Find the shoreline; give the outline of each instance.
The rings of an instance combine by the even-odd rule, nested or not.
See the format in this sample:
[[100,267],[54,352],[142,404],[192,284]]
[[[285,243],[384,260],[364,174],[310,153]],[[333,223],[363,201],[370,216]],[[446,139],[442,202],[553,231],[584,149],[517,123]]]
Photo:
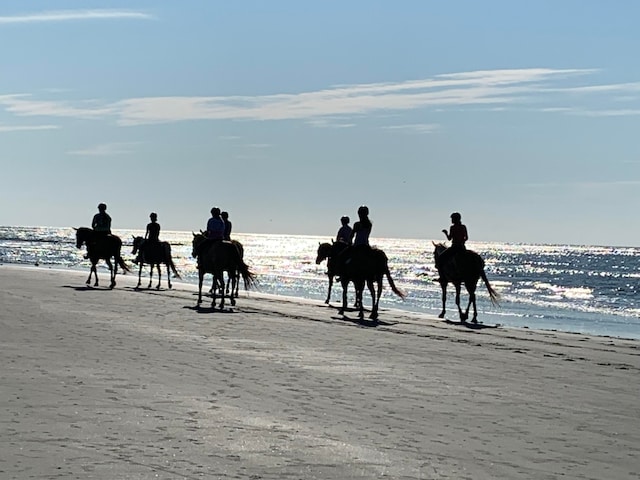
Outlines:
[[[545,329],[526,326],[520,327],[504,325],[498,321],[494,323],[484,323],[481,319],[479,328],[488,328],[518,332],[532,332],[542,334],[549,333],[572,336],[577,335],[588,337],[622,340],[640,343],[640,338],[611,335],[601,335],[594,333],[577,332],[555,329]],[[5,268],[30,269],[44,271],[54,271],[62,273],[78,274],[88,276],[88,269],[76,266],[72,267],[5,263],[0,263],[0,269]],[[396,315],[421,318],[438,323],[447,323],[464,327],[459,321],[451,319],[439,319],[436,314],[381,306],[380,312],[390,312]],[[260,292],[258,288],[247,292],[241,282],[240,295],[250,295],[272,299],[280,298],[287,301],[306,303],[324,306],[324,300]],[[197,291],[197,283],[188,282],[172,278],[173,290],[180,288]],[[133,270],[125,276],[119,271],[117,282],[125,281],[131,288],[131,278],[137,278],[137,271]],[[108,271],[102,262],[97,268],[103,283],[108,276]],[[448,308],[448,316],[455,312],[452,294],[449,291]],[[482,316],[500,320],[502,315],[484,312]],[[171,291],[166,286],[166,276],[163,271],[163,287],[161,291]],[[144,271],[142,278],[143,284],[148,281],[148,271]],[[205,278],[205,284],[212,278],[208,274]],[[205,295],[203,290],[203,305],[207,304]],[[504,314],[509,317],[520,318],[513,314]],[[334,288],[341,292],[341,288],[338,283]],[[467,323],[466,328],[474,329],[473,325]],[[332,301],[330,306],[335,307],[338,302]],[[367,302],[368,292],[365,292],[365,302]],[[146,291],[146,287],[141,287],[139,291]],[[154,284],[157,278],[154,274]]]
[[584,335],[494,328],[468,329],[426,316],[385,309],[377,326],[356,320],[354,312],[340,318],[335,308],[314,302],[241,292],[235,308],[226,311],[196,310],[196,287],[167,290],[135,290],[135,276],[121,277],[115,289],[85,287],[83,273],[0,266],[0,327],[2,331],[0,421],[4,433],[0,448],[0,475],[4,478],[180,478],[459,479],[637,478],[640,443],[638,392],[640,345],[637,341]]

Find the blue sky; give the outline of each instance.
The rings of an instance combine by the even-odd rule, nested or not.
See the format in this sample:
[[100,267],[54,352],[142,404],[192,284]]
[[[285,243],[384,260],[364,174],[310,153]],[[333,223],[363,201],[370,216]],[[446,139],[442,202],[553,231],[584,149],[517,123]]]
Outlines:
[[163,230],[196,230],[204,227],[212,205],[229,211],[236,232],[335,235],[343,213],[355,220],[359,204],[369,205],[374,226],[372,237],[442,239],[452,211],[460,211],[472,240],[568,244],[639,245],[640,143],[637,139],[640,113],[639,2],[575,0],[522,2],[514,1],[297,1],[37,1],[3,2],[0,6],[0,163],[3,179],[0,194],[0,225],[87,226],[99,202],[106,202],[115,228],[145,228],[150,211],[157,211]]

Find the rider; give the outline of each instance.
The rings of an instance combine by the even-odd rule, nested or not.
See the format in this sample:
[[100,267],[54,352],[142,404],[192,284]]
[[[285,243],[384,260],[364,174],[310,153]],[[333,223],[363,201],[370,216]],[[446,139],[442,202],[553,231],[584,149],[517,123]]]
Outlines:
[[214,242],[220,241],[224,240],[225,222],[221,216],[221,211],[219,207],[213,207],[210,212],[211,216],[208,221],[204,235],[206,238],[196,249],[197,256],[200,254]]
[[352,245],[352,234],[353,230],[349,225],[350,221],[350,217],[346,216],[342,216],[340,220],[342,225],[339,229],[336,236],[336,241],[344,243],[348,245]]
[[99,212],[94,215],[92,222],[92,228],[94,232],[99,235],[104,236],[111,234],[111,218],[106,212],[107,207],[105,203],[100,203],[97,208],[98,208]]
[[145,238],[149,243],[159,242],[159,234],[161,229],[160,224],[157,223],[157,214],[153,212],[149,215],[151,222],[147,224]]
[[143,246],[147,245],[151,245],[159,243],[159,235],[161,228],[159,223],[157,223],[157,213],[153,212],[149,215],[151,222],[146,225],[146,231],[144,239],[141,243],[138,251],[138,255],[134,262],[136,264],[140,262],[142,258],[142,250]]
[[225,228],[223,236],[224,240],[230,241],[231,240],[230,236],[232,229],[232,223],[228,220],[229,216],[228,212],[224,211],[222,211],[220,215],[223,220],[225,224]]
[[350,239],[353,244],[341,254],[342,258],[346,259],[344,263],[346,265],[350,264],[354,259],[359,263],[371,249],[369,242],[369,238],[372,228],[372,223],[368,216],[369,212],[369,208],[363,205],[358,208],[357,215],[358,213],[359,220],[354,223]]
[[436,263],[436,268],[444,265],[453,258],[454,258],[457,253],[466,251],[465,243],[468,239],[468,234],[466,226],[461,223],[461,213],[455,212],[450,215],[452,223],[448,232],[445,228],[441,231],[444,233],[448,240],[452,242],[451,246],[444,251],[439,257]]
[[369,238],[372,228],[372,223],[369,218],[369,207],[363,205],[358,208],[357,214],[358,213],[359,220],[354,224],[351,236],[351,238],[354,247],[360,247],[364,246],[369,247]]

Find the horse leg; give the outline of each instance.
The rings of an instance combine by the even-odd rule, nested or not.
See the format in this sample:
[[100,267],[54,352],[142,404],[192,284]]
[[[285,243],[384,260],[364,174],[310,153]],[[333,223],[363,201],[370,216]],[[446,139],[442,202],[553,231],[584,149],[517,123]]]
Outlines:
[[442,293],[442,308],[441,312],[438,316],[439,318],[443,318],[445,317],[446,309],[446,303],[447,287],[447,283],[445,280],[441,280],[440,282]]
[[[114,268],[111,262],[110,258],[108,258],[105,260],[109,268],[111,282],[110,280],[110,289],[113,289],[116,285]],[[117,262],[116,264],[116,269],[117,267]]]
[[342,276],[340,280],[341,281],[342,289],[342,305],[338,312],[340,316],[345,314],[344,313],[347,307],[347,292],[349,281],[344,278],[346,277]]
[[204,272],[203,271],[199,269],[198,274],[198,292],[197,307],[199,307],[202,301],[202,288],[204,276]]
[[378,297],[375,290],[374,286],[374,282],[371,278],[366,281],[371,296],[372,302],[372,308],[369,317],[374,320],[377,320],[378,316]]
[[168,263],[165,263],[167,271],[167,278],[168,288],[171,289],[172,287],[170,271],[170,267]]
[[[92,276],[93,273],[95,268],[95,263],[94,265],[92,261],[92,264],[90,268],[90,272],[88,277],[86,281],[86,285],[90,285]],[[96,275],[96,283],[97,281],[97,273]],[[97,283],[96,284],[97,286]]]
[[158,276],[158,283],[156,287],[157,290],[160,290],[161,286],[161,265],[162,264],[158,263],[156,265]]
[[328,273],[328,275],[329,283],[327,296],[324,303],[327,304],[331,303],[330,302],[331,293],[333,281],[333,277],[334,278],[332,274]]
[[473,305],[473,312],[472,323],[477,323],[477,319],[476,296],[475,292],[476,290],[476,283],[471,283],[466,285],[467,290],[469,295],[469,301],[467,306],[466,315],[467,319],[470,306]]
[[456,293],[455,301],[459,312],[459,315],[461,322],[465,323],[468,317],[468,314],[463,312],[460,305],[461,293],[461,283],[455,283],[455,287]]
[[365,284],[365,280],[359,280],[354,282],[356,290],[356,300],[359,306],[359,318],[362,319],[364,318],[363,294]]
[[138,282],[135,288],[137,289],[140,288],[141,282],[141,277],[143,265],[143,263],[141,260],[139,263],[139,269]]
[[[152,285],[153,281],[153,275],[154,265],[153,263],[149,263],[149,269],[150,267],[149,276],[149,281],[147,287],[147,289],[150,289]],[[142,264],[142,261],[141,262]]]
[[231,284],[231,293],[229,297],[232,306],[236,306],[235,293],[238,285],[237,272],[233,271],[234,272],[230,272],[228,281],[229,280]]

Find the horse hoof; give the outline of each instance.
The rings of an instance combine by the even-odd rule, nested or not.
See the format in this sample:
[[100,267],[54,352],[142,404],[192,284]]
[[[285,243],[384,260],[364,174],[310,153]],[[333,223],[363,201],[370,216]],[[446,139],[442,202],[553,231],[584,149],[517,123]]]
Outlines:
[[444,315],[446,314],[442,313],[438,315],[438,318],[443,318],[446,316]]

